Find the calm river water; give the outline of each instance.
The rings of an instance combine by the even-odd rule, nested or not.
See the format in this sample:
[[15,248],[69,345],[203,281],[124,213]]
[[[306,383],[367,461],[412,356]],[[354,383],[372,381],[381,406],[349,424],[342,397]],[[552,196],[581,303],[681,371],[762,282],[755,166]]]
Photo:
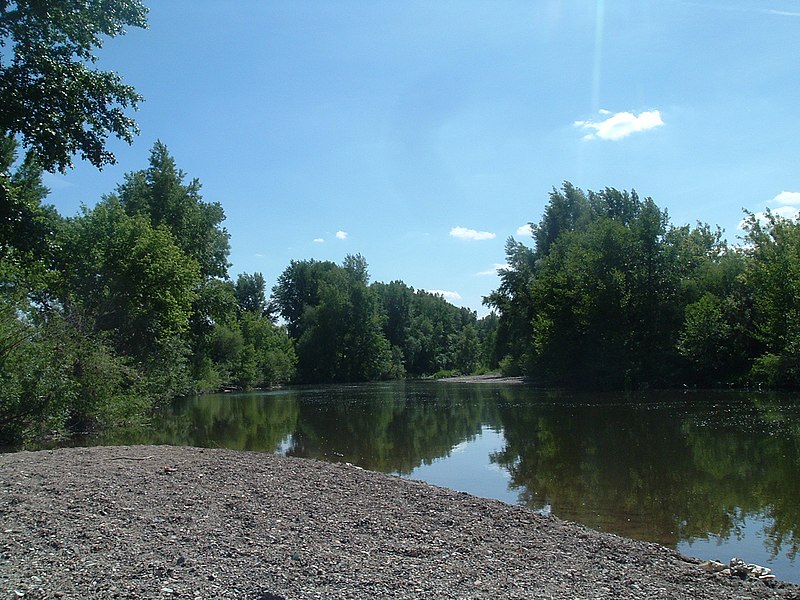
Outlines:
[[210,395],[178,401],[154,421],[151,429],[96,438],[88,443],[162,443],[263,451],[344,462],[529,507],[598,529],[671,546],[690,555],[727,561],[734,556],[772,568],[780,579],[800,583],[800,562],[796,557],[800,543],[800,401],[793,396],[766,393],[670,392],[623,394],[579,394],[500,384],[466,384],[439,382],[400,382],[396,383],[306,387],[247,394]]

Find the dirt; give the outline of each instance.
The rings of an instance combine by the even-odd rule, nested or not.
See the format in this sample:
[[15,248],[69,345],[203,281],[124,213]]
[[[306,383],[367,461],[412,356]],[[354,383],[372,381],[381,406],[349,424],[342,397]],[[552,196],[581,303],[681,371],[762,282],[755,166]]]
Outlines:
[[225,598],[260,600],[333,598],[800,598],[800,588],[788,584],[741,579],[703,571],[698,561],[661,546],[601,533],[523,508],[344,465],[255,453],[176,447],[135,446],[68,449],[0,455],[0,594],[7,598]]

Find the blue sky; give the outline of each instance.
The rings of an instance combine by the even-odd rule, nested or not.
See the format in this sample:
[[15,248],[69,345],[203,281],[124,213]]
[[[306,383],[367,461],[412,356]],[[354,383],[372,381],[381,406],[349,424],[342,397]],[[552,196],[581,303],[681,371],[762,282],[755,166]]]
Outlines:
[[231,237],[231,274],[263,272],[270,288],[291,259],[342,260],[347,253],[361,253],[368,260],[372,281],[402,280],[415,288],[442,291],[454,303],[487,314],[480,300],[499,284],[494,269],[503,263],[506,238],[530,239],[520,228],[540,218],[550,190],[567,180],[584,189],[634,189],[669,211],[673,224],[718,223],[734,240],[744,207],[756,212],[770,206],[789,216],[800,210],[800,0],[697,1],[661,0],[540,0],[524,2],[255,1],[150,0],[149,28],[109,41],[99,53],[101,67],[117,71],[146,98],[136,116],[142,132],[133,145],[111,143],[120,163],[100,172],[79,162],[67,175],[47,175],[51,201],[67,217],[113,191],[126,172],[145,168],[154,140],[165,142],[182,170],[202,181],[204,200],[221,202]]

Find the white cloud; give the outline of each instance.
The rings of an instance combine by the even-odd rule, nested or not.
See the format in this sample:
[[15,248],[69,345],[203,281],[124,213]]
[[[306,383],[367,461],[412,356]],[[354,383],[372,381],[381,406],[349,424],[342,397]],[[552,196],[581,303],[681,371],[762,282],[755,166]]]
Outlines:
[[338,239],[343,240],[347,238],[348,237],[348,233],[344,231],[340,230],[336,232],[335,237]]
[[495,263],[492,268],[476,273],[480,276],[496,275],[500,269],[508,269],[511,267],[506,263],[498,264],[500,263]]
[[516,233],[517,236],[531,236],[533,232],[532,231],[530,224],[526,224],[517,228]]
[[773,198],[770,203],[775,203],[783,205],[800,205],[800,192],[793,192],[783,191]]
[[800,207],[793,206],[789,205],[784,205],[772,209],[772,213],[780,216],[787,219],[795,219],[798,215],[799,210],[800,212]]
[[494,233],[470,229],[458,226],[451,229],[450,236],[466,240],[481,240],[494,239],[497,235]]
[[441,290],[427,290],[429,293],[443,296],[446,300],[457,301],[462,299],[461,295],[457,292],[453,291]]
[[614,141],[619,140],[634,133],[644,131],[663,125],[664,123],[658,110],[641,112],[638,116],[630,112],[621,112],[608,116],[610,112],[601,110],[600,114],[608,117],[600,121],[575,121],[574,126],[584,130],[595,130],[583,136],[586,141],[597,138]]
[[324,243],[324,238],[316,238],[312,241],[315,243]]
[[[796,192],[782,191],[766,203],[773,215],[792,220],[797,219],[800,215],[800,192]],[[765,212],[756,212],[754,216],[762,224],[766,222],[765,216]],[[743,231],[746,221],[744,218],[739,224],[739,229]]]

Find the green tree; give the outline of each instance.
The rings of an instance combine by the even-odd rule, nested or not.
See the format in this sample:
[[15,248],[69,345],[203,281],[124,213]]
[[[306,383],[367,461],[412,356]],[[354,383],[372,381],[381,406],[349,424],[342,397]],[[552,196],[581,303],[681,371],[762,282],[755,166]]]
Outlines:
[[222,225],[225,218],[223,207],[217,202],[204,202],[200,193],[201,185],[197,178],[185,183],[186,174],[177,167],[165,144],[157,140],[150,152],[149,168],[124,175],[126,179],[117,189],[115,194],[128,214],[145,216],[153,227],[164,226],[172,233],[178,246],[198,263],[203,278],[227,278],[228,258],[230,250],[229,235]]
[[474,325],[470,323],[463,327],[457,338],[455,353],[455,367],[461,374],[470,374],[476,371],[480,363],[481,349],[477,331]]
[[[707,226],[672,228],[667,215],[650,198],[640,199],[636,193],[610,189],[586,194],[565,183],[562,193],[554,190],[541,222],[531,228],[536,246],[533,250],[511,239],[506,246],[508,268],[501,271],[501,287],[484,300],[499,311],[495,356],[506,355],[500,366],[510,373],[527,372],[545,381],[573,386],[610,387],[661,385],[676,381],[685,366],[685,359],[697,355],[700,339],[690,340],[697,328],[683,329],[686,306],[703,296],[702,269],[725,253],[719,232],[713,233]],[[683,359],[678,350],[680,338],[682,345]]]
[[204,201],[200,193],[201,184],[196,178],[185,184],[186,173],[177,168],[175,161],[164,144],[158,140],[151,150],[148,168],[125,175],[125,180],[117,189],[114,195],[128,215],[146,219],[153,228],[163,228],[171,234],[178,249],[198,264],[200,277],[193,290],[194,299],[190,313],[190,325],[187,337],[192,355],[192,373],[195,380],[213,382],[218,380],[207,358],[215,324],[235,320],[237,308],[235,293],[227,277],[229,246],[229,235],[222,225],[225,218],[224,211],[219,203]]
[[[180,249],[168,229],[163,226],[153,227],[145,217],[128,215],[115,197],[109,197],[91,210],[85,209],[83,215],[67,221],[59,240],[62,249],[59,262],[61,298],[67,310],[86,323],[80,327],[110,336],[118,353],[135,358],[154,372],[181,374],[180,364],[187,353],[183,336],[187,332],[200,276],[197,263]],[[181,390],[173,388],[182,380],[170,378],[170,383],[162,382],[166,396]]]
[[302,381],[361,381],[378,379],[390,370],[391,348],[383,333],[383,316],[377,295],[368,286],[367,264],[362,256],[347,256],[342,266],[331,263],[313,261],[293,261],[281,275],[273,291],[276,306],[287,323],[289,333],[295,341],[298,358],[298,375]]
[[780,217],[768,210],[761,221],[749,212],[745,220],[746,250],[749,259],[744,276],[745,281],[753,298],[753,314],[754,336],[763,346],[763,350],[757,358],[753,368],[753,378],[771,385],[784,386],[797,386],[800,382],[800,218],[793,220]]
[[[254,369],[253,376],[250,386],[267,387],[287,383],[294,379],[298,360],[293,343],[284,327],[276,326],[268,317],[258,315],[254,313],[246,313],[242,315],[240,326],[245,347],[252,348]],[[239,384],[248,388],[247,382],[240,380]]]
[[533,343],[534,304],[531,294],[538,256],[532,249],[509,237],[505,247],[507,268],[500,269],[500,287],[484,298],[483,303],[497,310],[501,316],[498,321],[491,354],[491,363],[501,365],[505,375],[518,375],[529,368]]
[[240,274],[237,278],[235,286],[235,293],[237,302],[241,311],[248,312],[258,315],[265,315],[268,311],[268,307],[265,292],[265,280],[261,273],[256,272],[251,275],[246,273]]
[[29,154],[22,162],[17,162],[17,144],[13,139],[0,137],[0,185],[5,191],[5,201],[0,203],[0,259],[10,260],[20,267],[28,270],[40,261],[47,258],[55,229],[60,217],[52,207],[42,205],[49,191],[42,183],[42,170],[34,156]]
[[305,329],[304,315],[308,307],[317,306],[320,302],[320,282],[326,274],[338,268],[335,263],[328,261],[317,261],[312,259],[304,261],[292,260],[289,265],[281,274],[272,290],[272,295],[279,314],[285,319],[290,336],[295,340],[299,339]]
[[137,0],[117,0],[113,2],[100,2],[85,0],[5,0],[0,3],[0,136],[18,138],[26,149],[34,151],[43,169],[65,171],[72,163],[72,156],[78,154],[98,168],[115,161],[113,154],[104,147],[108,136],[113,135],[130,143],[137,130],[135,122],[124,111],[137,106],[142,98],[115,73],[92,68],[96,61],[95,50],[101,47],[105,39],[124,34],[126,27],[145,27],[147,9]]
[[700,263],[693,276],[684,281],[684,295],[686,299],[685,316],[677,344],[678,353],[691,364],[685,374],[685,380],[703,385],[744,384],[748,382],[753,359],[760,351],[761,346],[753,334],[753,312],[752,299],[743,277],[747,262],[746,255],[734,248]]

